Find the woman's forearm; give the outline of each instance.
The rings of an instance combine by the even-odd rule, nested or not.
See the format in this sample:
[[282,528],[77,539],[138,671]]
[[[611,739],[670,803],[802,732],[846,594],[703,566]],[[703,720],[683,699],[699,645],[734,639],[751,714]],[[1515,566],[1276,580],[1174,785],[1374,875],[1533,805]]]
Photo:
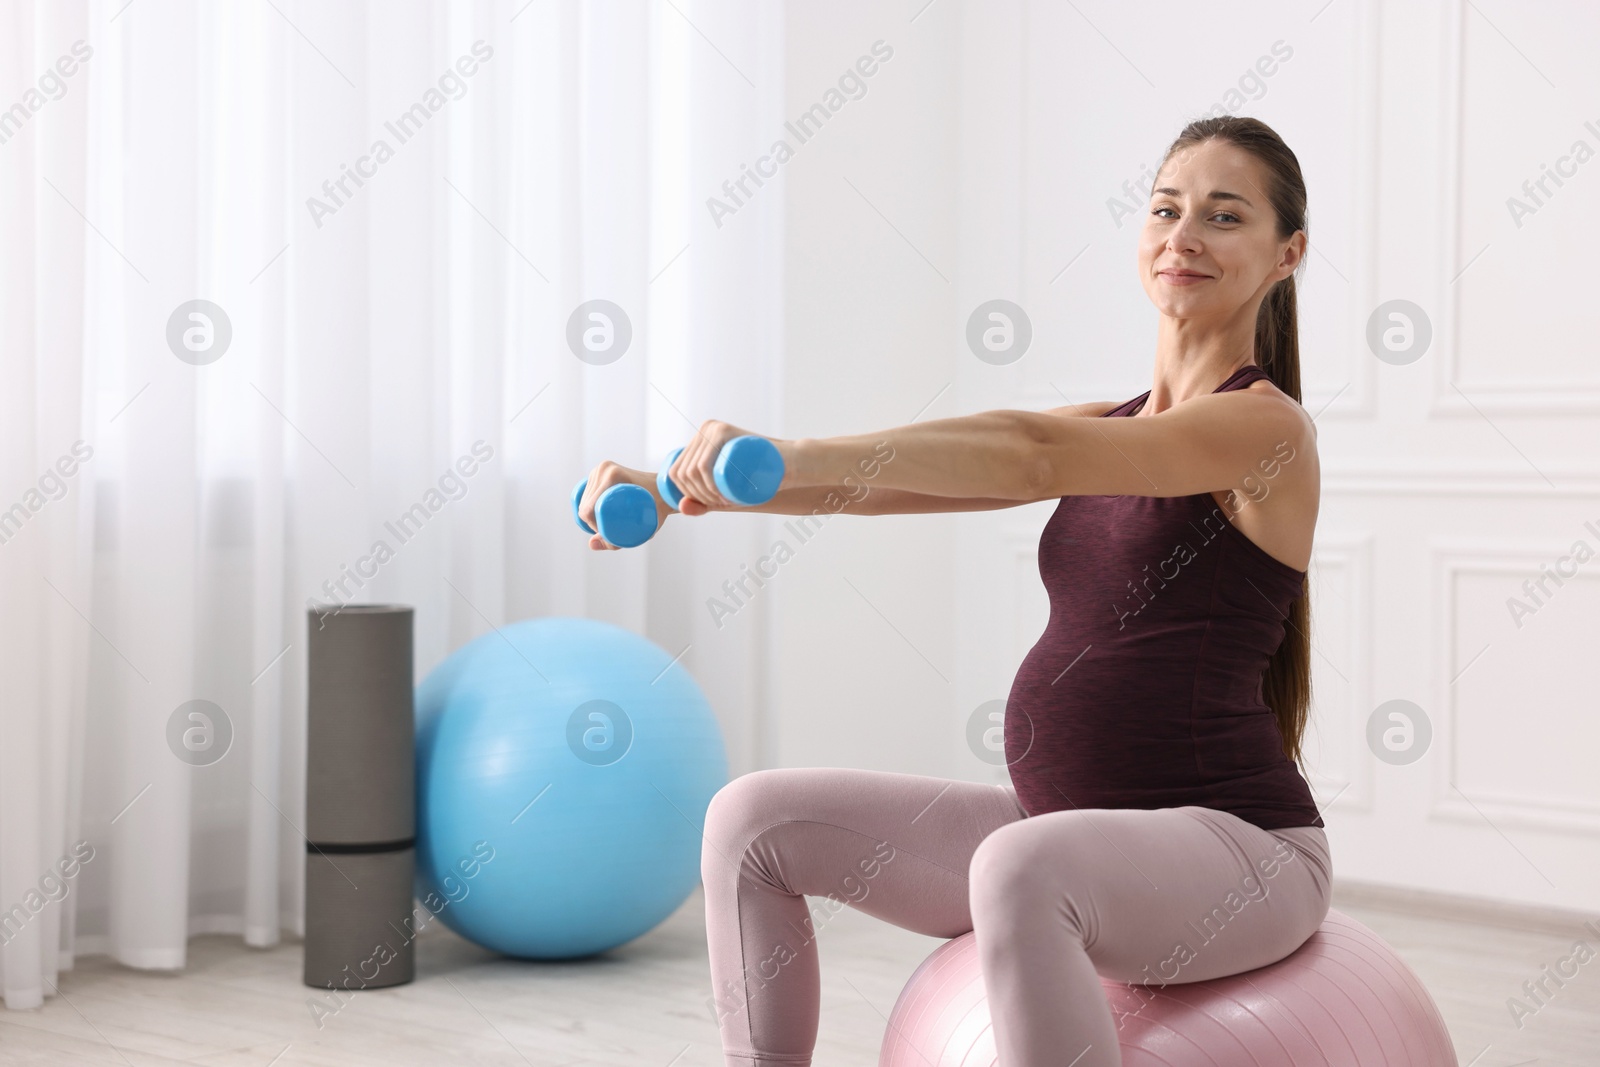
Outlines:
[[1022,501],[985,497],[960,498],[858,484],[853,485],[817,486],[781,490],[765,504],[735,509],[787,515],[827,514],[881,515],[942,513],[993,510],[1019,505]]
[[[734,510],[786,515],[799,515],[810,514],[816,511],[846,511],[857,514],[874,514],[878,512],[864,507],[866,496],[862,496],[858,489],[854,494],[857,499],[852,500],[850,491],[842,486],[808,486],[780,489],[771,499],[762,504],[738,507]],[[869,492],[867,496],[875,495]]]
[[834,486],[862,477],[868,468],[877,468],[870,480],[874,490],[900,490],[935,496],[961,498],[993,498],[1020,503],[1035,499],[1047,472],[1047,464],[1029,425],[1028,412],[997,410],[965,416],[914,423],[871,434],[799,439],[793,443],[792,484],[795,489]]

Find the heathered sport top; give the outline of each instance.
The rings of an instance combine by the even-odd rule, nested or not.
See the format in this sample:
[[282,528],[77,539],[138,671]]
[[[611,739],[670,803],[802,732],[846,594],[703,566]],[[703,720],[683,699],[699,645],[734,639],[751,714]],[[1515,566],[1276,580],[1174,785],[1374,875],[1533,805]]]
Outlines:
[[[1007,703],[1003,746],[1016,795],[1028,815],[1078,808],[1158,808],[1194,805],[1220,809],[1265,829],[1323,825],[1306,781],[1284,751],[1281,731],[1260,689],[1267,662],[1286,635],[1289,606],[1301,593],[1305,573],[1275,559],[1236,528],[1209,492],[1183,497],[1076,495],[1061,498],[1040,539],[1037,563],[1050,600],[1049,624],[1018,669]],[[1214,392],[1232,391],[1269,376],[1253,364],[1232,375]],[[1148,391],[1100,417],[1128,417],[1148,399]]]

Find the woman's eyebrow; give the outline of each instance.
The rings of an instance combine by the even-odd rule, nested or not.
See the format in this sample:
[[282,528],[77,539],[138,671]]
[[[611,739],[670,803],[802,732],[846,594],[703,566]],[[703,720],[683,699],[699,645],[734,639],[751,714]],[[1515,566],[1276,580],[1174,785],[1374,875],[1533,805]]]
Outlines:
[[[1248,206],[1254,207],[1252,203],[1246,198],[1239,194],[1220,190],[1209,193],[1209,200],[1229,200],[1238,201]],[[1181,195],[1180,191],[1171,187],[1162,187],[1153,190],[1153,194],[1162,194],[1176,196]]]

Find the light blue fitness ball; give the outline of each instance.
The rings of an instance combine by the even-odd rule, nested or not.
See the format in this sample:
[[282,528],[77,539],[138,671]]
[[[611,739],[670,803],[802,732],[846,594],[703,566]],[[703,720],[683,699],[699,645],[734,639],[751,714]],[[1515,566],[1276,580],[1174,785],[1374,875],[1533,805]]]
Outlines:
[[673,913],[698,884],[703,820],[712,796],[728,781],[725,748],[717,721],[695,680],[663,648],[618,626],[585,618],[539,618],[519,622],[481,636],[453,653],[429,674],[416,693],[417,899],[451,929],[477,944],[510,956],[552,960],[594,955],[645,934]]

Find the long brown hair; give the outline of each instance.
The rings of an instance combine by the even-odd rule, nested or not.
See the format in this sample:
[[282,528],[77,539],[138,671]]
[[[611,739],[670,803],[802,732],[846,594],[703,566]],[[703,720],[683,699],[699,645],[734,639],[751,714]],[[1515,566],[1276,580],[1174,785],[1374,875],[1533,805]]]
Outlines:
[[[1306,228],[1307,191],[1298,160],[1275,131],[1258,119],[1240,116],[1207,117],[1188,124],[1169,147],[1161,166],[1175,153],[1214,139],[1230,143],[1253,155],[1266,170],[1267,184],[1264,194],[1276,214],[1278,238],[1285,239]],[[1298,764],[1302,761],[1302,739],[1309,715],[1311,694],[1309,582],[1303,578],[1301,592],[1288,610],[1284,639],[1270,659],[1262,680],[1262,698],[1275,714],[1282,736],[1285,754]],[[1279,389],[1298,403],[1302,402],[1295,273],[1277,282],[1261,301],[1255,332],[1255,359]]]

